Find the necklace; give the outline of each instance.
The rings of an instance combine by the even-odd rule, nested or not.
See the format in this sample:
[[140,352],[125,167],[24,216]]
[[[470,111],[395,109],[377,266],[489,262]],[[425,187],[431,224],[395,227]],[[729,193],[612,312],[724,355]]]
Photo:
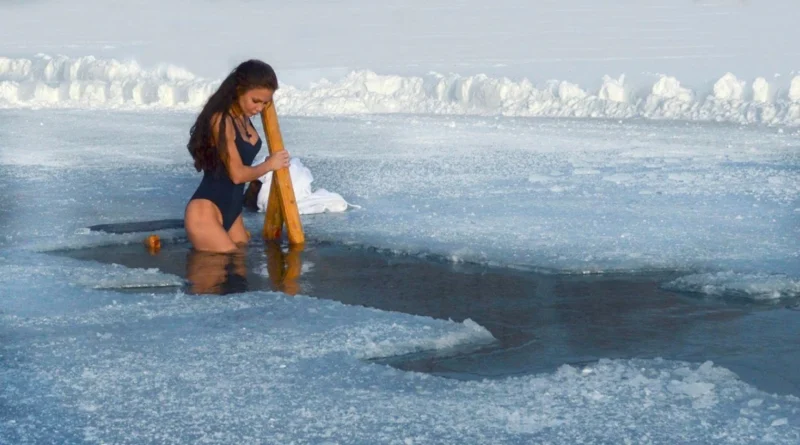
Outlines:
[[251,134],[249,130],[249,125],[247,125],[247,123],[249,119],[243,115],[243,120],[242,125],[245,131],[245,134],[249,141],[250,137],[251,139]]
[[249,126],[247,124],[248,119],[243,112],[242,113],[241,117],[242,117],[241,125],[247,138],[251,138],[251,134],[249,130]]

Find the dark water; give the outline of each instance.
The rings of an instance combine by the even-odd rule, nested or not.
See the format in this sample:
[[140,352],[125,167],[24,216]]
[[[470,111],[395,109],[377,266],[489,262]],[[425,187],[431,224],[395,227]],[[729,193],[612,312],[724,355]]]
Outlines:
[[526,373],[549,372],[563,364],[589,363],[602,358],[662,358],[700,362],[710,360],[735,372],[744,380],[768,392],[800,395],[800,312],[784,304],[761,305],[757,303],[704,298],[661,289],[661,284],[678,276],[677,272],[607,275],[568,275],[542,274],[476,265],[458,264],[329,244],[308,244],[300,249],[274,244],[262,245],[260,241],[249,246],[243,253],[231,255],[207,254],[191,251],[186,244],[167,244],[155,255],[140,245],[112,246],[53,252],[79,259],[119,264],[136,268],[154,268],[187,278],[186,292],[223,294],[256,290],[275,290],[386,310],[460,321],[469,318],[488,329],[498,340],[494,345],[473,350],[450,351],[444,356],[423,353],[381,360],[395,367],[460,379],[493,378]]

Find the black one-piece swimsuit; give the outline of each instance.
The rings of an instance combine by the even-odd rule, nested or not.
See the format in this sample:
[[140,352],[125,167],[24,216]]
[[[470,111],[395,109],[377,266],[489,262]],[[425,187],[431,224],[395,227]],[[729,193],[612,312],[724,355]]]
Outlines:
[[[223,218],[223,227],[225,231],[229,230],[243,209],[245,184],[235,184],[230,178],[225,168],[222,164],[217,175],[209,171],[205,171],[201,182],[191,199],[206,199],[212,201],[219,209]],[[249,166],[251,165],[262,145],[260,137],[253,145],[241,135],[238,127],[234,124],[236,134],[235,141],[236,147],[243,164]]]

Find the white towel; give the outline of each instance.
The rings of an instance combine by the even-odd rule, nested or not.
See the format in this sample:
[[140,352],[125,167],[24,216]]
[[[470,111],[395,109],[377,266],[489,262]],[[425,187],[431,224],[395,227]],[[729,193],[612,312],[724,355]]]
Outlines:
[[[349,205],[341,195],[322,189],[312,192],[313,176],[308,168],[304,166],[298,158],[291,158],[290,162],[289,171],[300,215],[328,212],[345,212]],[[263,183],[257,198],[258,212],[266,212],[271,185],[272,171],[258,179]]]

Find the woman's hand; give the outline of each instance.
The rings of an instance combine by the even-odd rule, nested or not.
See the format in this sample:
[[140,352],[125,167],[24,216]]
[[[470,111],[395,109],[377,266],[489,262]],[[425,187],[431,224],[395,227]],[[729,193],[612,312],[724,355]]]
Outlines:
[[290,159],[289,154],[286,150],[281,150],[269,156],[265,162],[270,172],[271,171],[275,171],[280,169],[289,167],[290,163]]

